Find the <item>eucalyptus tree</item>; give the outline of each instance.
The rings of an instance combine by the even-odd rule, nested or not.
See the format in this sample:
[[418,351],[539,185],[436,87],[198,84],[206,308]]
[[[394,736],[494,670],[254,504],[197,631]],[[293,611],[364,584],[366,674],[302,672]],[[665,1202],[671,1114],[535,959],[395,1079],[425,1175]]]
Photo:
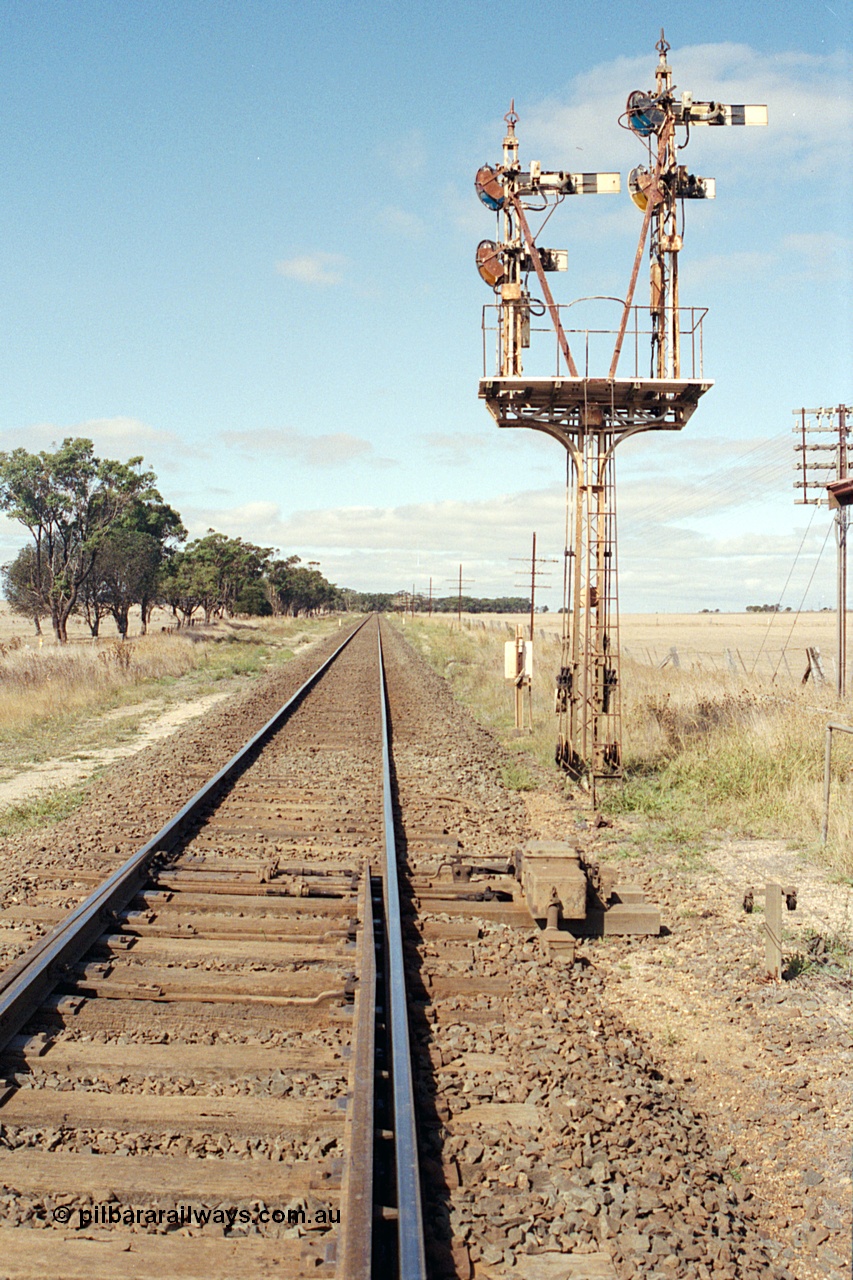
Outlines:
[[42,597],[37,585],[40,576],[37,571],[35,546],[27,544],[19,552],[13,561],[2,566],[0,570],[0,583],[3,593],[10,607],[14,612],[30,618],[34,623],[36,634],[41,637],[41,620],[48,612],[46,602]]
[[132,457],[127,463],[95,457],[93,441],[83,438],[66,438],[61,447],[33,454],[22,448],[0,454],[0,509],[28,529],[34,544],[34,588],[49,614],[58,642],[66,643],[68,619],[77,606],[84,586],[92,576],[98,555],[110,530],[115,527],[134,501],[151,502],[163,501],[154,486],[156,478],[152,471],[141,471],[142,457]]

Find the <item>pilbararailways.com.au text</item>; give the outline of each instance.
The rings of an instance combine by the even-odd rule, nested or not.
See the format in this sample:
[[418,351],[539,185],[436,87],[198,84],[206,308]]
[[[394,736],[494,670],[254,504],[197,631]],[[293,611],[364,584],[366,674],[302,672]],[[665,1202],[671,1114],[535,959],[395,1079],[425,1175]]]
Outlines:
[[151,1226],[196,1227],[276,1224],[291,1227],[310,1225],[338,1225],[341,1219],[340,1209],[319,1209],[311,1213],[297,1208],[240,1208],[234,1207],[210,1209],[183,1203],[172,1208],[136,1208],[113,1202],[89,1207],[59,1206],[52,1211],[52,1218],[59,1225],[72,1225],[78,1230],[98,1226]]

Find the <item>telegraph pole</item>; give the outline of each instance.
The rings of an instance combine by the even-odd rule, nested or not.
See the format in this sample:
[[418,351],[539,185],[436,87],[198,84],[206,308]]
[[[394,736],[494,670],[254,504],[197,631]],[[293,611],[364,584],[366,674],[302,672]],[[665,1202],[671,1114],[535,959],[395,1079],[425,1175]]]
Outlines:
[[532,538],[531,574],[530,597],[530,633],[529,637],[532,644],[534,633],[535,595],[536,577],[536,534],[534,530]]
[[448,580],[448,582],[453,582],[457,585],[458,597],[458,604],[457,613],[459,628],[461,633],[462,597],[463,585],[467,586],[472,584],[476,580],[470,579],[463,579],[463,567],[460,563],[457,578]]
[[[522,624],[517,624],[515,640],[506,642],[505,649],[505,677],[515,682],[515,726],[517,733],[524,730],[524,689],[528,694],[528,727],[532,732],[532,676],[536,581],[544,575],[537,565],[555,563],[551,559],[536,557],[537,535],[533,531],[529,581],[530,593],[529,637],[525,643]],[[516,582],[515,587],[527,587],[527,581]],[[513,557],[514,562],[521,559]]]
[[800,505],[823,505],[824,500],[835,514],[835,528],[837,559],[836,691],[839,699],[846,698],[847,640],[847,539],[849,524],[848,508],[853,502],[853,481],[850,476],[849,406],[841,404],[833,408],[795,409],[795,469],[798,476],[793,485],[800,495],[794,501]]
[[[535,531],[532,535],[532,552],[530,560],[530,575],[529,580],[530,596],[529,639],[532,643],[534,635],[535,593],[537,582],[540,578],[547,577],[549,571],[538,569],[538,565],[558,563],[554,559],[543,557],[537,557],[536,553],[537,543],[537,535]],[[527,587],[528,581],[522,582],[516,581],[515,587]],[[521,562],[521,557],[511,557],[514,562]],[[524,560],[525,565],[528,560]]]
[[[836,510],[837,574],[837,694],[840,700],[846,696],[847,639],[847,549],[848,507],[840,503]],[[838,406],[838,479],[846,482],[848,475],[846,406]]]

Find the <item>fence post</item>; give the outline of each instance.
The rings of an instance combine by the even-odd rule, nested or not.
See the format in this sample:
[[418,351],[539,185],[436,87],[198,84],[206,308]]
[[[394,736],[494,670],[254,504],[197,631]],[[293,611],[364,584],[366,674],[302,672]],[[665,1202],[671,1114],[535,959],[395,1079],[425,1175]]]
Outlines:
[[831,764],[832,724],[827,724],[825,746],[824,781],[824,806],[821,843],[826,845],[828,837],[828,831],[830,799]]
[[767,976],[776,981],[781,981],[782,952],[782,888],[779,884],[770,882],[765,886],[765,918],[764,922],[765,938],[765,960]]

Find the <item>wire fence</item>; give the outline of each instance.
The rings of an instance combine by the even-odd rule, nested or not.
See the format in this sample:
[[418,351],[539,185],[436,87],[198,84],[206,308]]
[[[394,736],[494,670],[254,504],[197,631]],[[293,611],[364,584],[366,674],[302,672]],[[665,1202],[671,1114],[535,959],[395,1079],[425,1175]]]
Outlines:
[[[733,644],[699,648],[686,644],[647,644],[643,642],[621,642],[621,657],[649,668],[737,678],[751,683],[802,684],[810,681],[816,686],[826,684],[834,687],[837,677],[836,656],[818,643],[809,643],[801,634],[795,644],[772,647],[756,644],[756,637],[750,637],[745,644]],[[515,637],[517,626],[527,631],[527,618],[510,621],[505,618],[463,615],[463,628],[470,631],[497,631]],[[560,646],[560,632],[550,622],[539,626],[534,633],[538,647]]]

